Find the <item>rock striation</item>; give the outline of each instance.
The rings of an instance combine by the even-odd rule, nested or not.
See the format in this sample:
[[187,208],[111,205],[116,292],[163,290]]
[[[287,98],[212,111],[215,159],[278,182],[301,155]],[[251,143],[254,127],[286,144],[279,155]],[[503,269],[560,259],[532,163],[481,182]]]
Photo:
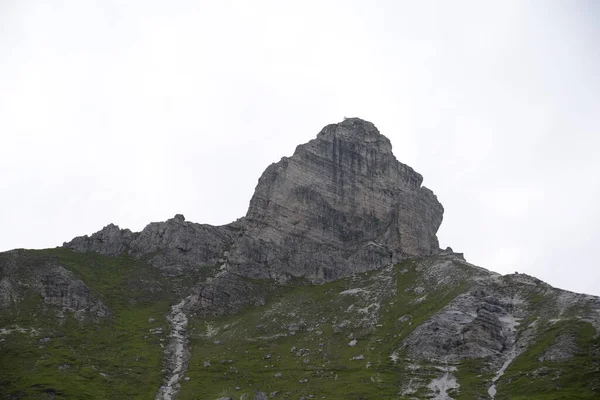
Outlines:
[[134,233],[127,229],[121,229],[112,223],[90,236],[80,236],[63,245],[66,247],[81,252],[95,252],[106,255],[113,256],[125,253],[138,257],[148,257],[152,264],[171,274],[180,273],[188,268],[193,268],[204,265],[213,265],[221,262],[225,251],[230,247],[237,232],[237,222],[222,227],[193,223],[185,220],[184,215],[178,214],[175,217],[164,222],[155,222],[148,225],[140,232]]
[[260,178],[245,218],[241,237],[237,239],[229,257],[230,269],[245,276],[283,279],[290,276],[307,278],[313,281],[329,281],[355,273],[379,268],[407,257],[429,255],[439,251],[436,233],[443,218],[443,208],[431,190],[421,186],[422,177],[410,167],[399,162],[392,153],[391,143],[372,123],[356,118],[349,118],[340,123],[326,126],[315,139],[298,147],[293,155],[269,166]]

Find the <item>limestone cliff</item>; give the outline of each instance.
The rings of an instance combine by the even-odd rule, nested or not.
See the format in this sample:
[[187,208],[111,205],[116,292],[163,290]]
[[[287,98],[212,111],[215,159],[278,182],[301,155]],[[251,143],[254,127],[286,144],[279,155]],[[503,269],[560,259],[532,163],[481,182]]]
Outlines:
[[429,255],[438,252],[437,232],[442,220],[443,208],[432,191],[421,186],[422,176],[395,158],[390,141],[371,123],[357,118],[349,118],[340,123],[326,126],[315,139],[298,147],[293,155],[269,166],[260,178],[245,218],[226,226],[216,227],[186,222],[181,214],[163,223],[151,223],[139,234],[110,225],[89,237],[76,238],[64,246],[79,251],[93,251],[113,256],[124,252],[138,256],[153,254],[153,264],[171,271],[179,271],[190,266],[226,262],[229,271],[242,276],[286,280],[290,277],[303,277],[313,281],[327,281],[385,266],[408,257]]
[[431,190],[421,186],[422,177],[410,167],[397,161],[392,152],[391,142],[371,123],[357,118],[349,118],[340,123],[326,126],[315,139],[297,147],[295,153],[268,167],[259,180],[245,219],[243,235],[236,240],[229,259],[231,269],[246,276],[280,278],[288,276],[304,277],[318,281],[335,279],[355,273],[379,268],[410,256],[430,255],[438,251],[437,231],[442,221],[443,208]]

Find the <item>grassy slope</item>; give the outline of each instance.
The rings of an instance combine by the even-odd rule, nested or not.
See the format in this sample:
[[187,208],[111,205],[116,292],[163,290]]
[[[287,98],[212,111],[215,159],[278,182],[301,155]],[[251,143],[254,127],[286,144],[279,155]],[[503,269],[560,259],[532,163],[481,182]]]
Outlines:
[[[427,383],[440,373],[433,365],[422,365],[416,372],[400,352],[397,363],[389,359],[412,330],[470,286],[462,277],[446,286],[424,280],[422,271],[428,260],[405,262],[388,271],[377,271],[322,285],[310,286],[300,283],[270,289],[274,293],[264,306],[249,307],[240,314],[216,318],[190,317],[191,359],[179,399],[213,399],[228,395],[236,399],[251,399],[256,391],[279,392],[278,398],[298,399],[302,396],[333,399],[400,399],[399,387],[411,378]],[[195,279],[169,283],[143,261],[125,257],[110,258],[94,254],[78,254],[62,248],[42,251],[27,251],[25,263],[33,265],[48,257],[56,259],[83,280],[97,297],[113,311],[113,316],[97,321],[77,321],[68,313],[62,320],[56,317],[57,309],[42,305],[38,296],[30,295],[17,308],[0,314],[0,327],[15,326],[40,330],[37,334],[17,333],[1,336],[0,347],[0,399],[9,394],[20,394],[27,398],[48,398],[50,393],[67,398],[151,399],[161,382],[162,343],[167,341],[168,327],[164,317],[172,303],[180,298],[171,288],[189,286]],[[586,323],[559,322],[553,325],[542,323],[538,340],[510,366],[498,383],[498,399],[540,399],[599,398],[593,389],[600,386],[599,343],[592,327]],[[460,364],[455,374],[461,386],[452,396],[458,399],[485,398],[493,371],[482,370],[483,360],[469,360]],[[580,349],[572,359],[558,363],[536,361],[558,334],[565,331],[575,335]],[[549,300],[542,294],[531,292],[529,301],[542,316]],[[343,290],[367,287],[371,295],[339,295]],[[421,296],[413,290],[416,286],[426,287],[427,301],[417,302]],[[161,326],[166,334],[154,335],[148,331]],[[457,270],[469,275],[468,267],[457,263]],[[424,398],[427,390],[422,389],[412,396]],[[382,284],[386,277],[392,278],[390,285]],[[353,338],[357,346],[348,346]],[[523,321],[522,328],[532,321]],[[47,344],[39,341],[49,337]]]
[[[565,320],[543,327],[536,341],[510,365],[505,374],[500,380],[498,386],[498,400],[511,399],[531,399],[534,392],[538,399],[600,399],[600,337],[596,336],[595,329],[589,323],[577,320]],[[573,336],[577,344],[577,350],[571,359],[560,361],[539,361],[540,356],[554,343],[559,336],[564,334]]]
[[[230,396],[236,399],[251,399],[257,389],[266,392],[280,392],[279,398],[297,398],[310,395],[332,399],[397,399],[399,385],[407,365],[401,361],[395,364],[389,357],[411,331],[455,297],[464,287],[460,284],[430,294],[432,300],[420,303],[411,303],[419,297],[413,290],[417,278],[416,263],[406,262],[395,267],[393,274],[401,276],[395,283],[396,297],[380,297],[381,318],[374,327],[355,319],[367,315],[378,307],[366,303],[357,305],[357,297],[350,295],[338,295],[344,290],[367,286],[379,272],[371,273],[318,286],[297,285],[278,289],[279,293],[263,307],[250,308],[240,315],[207,320],[194,318],[191,327],[192,356],[188,374],[189,380],[183,384],[181,399],[212,399],[222,396]],[[298,324],[301,328],[292,336],[287,328],[291,324]],[[403,315],[412,315],[411,321],[398,322]],[[436,373],[425,368],[421,374],[428,376]],[[358,341],[355,347],[348,344],[353,338]],[[352,360],[361,354],[365,359]],[[204,367],[205,362],[211,363],[210,367]],[[271,337],[277,334],[286,334],[280,337]]]
[[[82,254],[59,248],[44,251],[26,251],[22,264],[35,265],[46,259],[56,260],[84,281],[95,296],[103,301],[113,312],[112,316],[95,321],[89,318],[82,322],[75,320],[71,313],[65,313],[64,318],[57,318],[58,308],[45,306],[37,295],[28,293],[18,309],[14,309],[0,314],[0,326],[18,326],[29,330],[34,329],[39,333],[15,333],[3,336],[0,345],[0,391],[2,399],[8,394],[20,395],[29,398],[45,398],[53,394],[70,398],[151,399],[162,380],[161,372],[162,350],[160,343],[164,336],[149,334],[150,329],[160,327],[167,332],[168,326],[164,317],[174,297],[163,285],[157,272],[142,261],[125,256],[115,258],[92,254]],[[155,318],[151,324],[148,318]]]

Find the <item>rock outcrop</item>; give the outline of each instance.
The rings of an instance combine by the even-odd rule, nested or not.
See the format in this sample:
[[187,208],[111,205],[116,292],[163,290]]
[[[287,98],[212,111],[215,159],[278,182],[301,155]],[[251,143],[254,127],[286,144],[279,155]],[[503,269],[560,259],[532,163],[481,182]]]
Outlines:
[[75,312],[75,317],[89,313],[94,316],[104,317],[110,315],[110,310],[103,304],[93,296],[90,290],[84,282],[74,276],[70,271],[59,265],[48,265],[45,272],[39,278],[39,282],[38,289],[42,300],[45,304],[58,306],[65,310]]
[[36,258],[29,258],[25,250],[15,250],[8,252],[2,253],[0,257],[0,309],[9,307],[26,297],[39,297],[45,305],[56,306],[64,311],[74,312],[77,319],[85,316],[102,317],[110,315],[110,311],[90,290],[84,282],[70,271],[52,259]]
[[185,300],[184,308],[186,312],[204,316],[215,316],[227,314],[234,314],[249,305],[259,306],[265,304],[268,295],[272,288],[267,285],[252,281],[238,275],[223,271],[213,278],[197,286]]
[[89,236],[77,237],[63,246],[81,252],[95,252],[106,255],[115,256],[122,253],[127,253],[137,257],[148,256],[151,263],[169,273],[180,273],[187,268],[205,265],[213,265],[222,262],[224,252],[231,246],[238,228],[236,222],[222,227],[193,223],[185,220],[184,215],[178,214],[175,217],[164,222],[156,222],[148,224],[140,233],[134,233],[127,229],[122,229],[112,224]]
[[407,257],[429,255],[439,251],[436,233],[442,221],[443,208],[431,190],[421,186],[422,177],[410,167],[398,162],[392,152],[391,142],[371,123],[357,118],[349,118],[340,123],[326,126],[314,140],[297,147],[294,155],[269,166],[259,180],[245,219],[243,235],[236,240],[229,259],[230,268],[237,273],[247,276],[282,279],[288,276],[305,277],[314,281],[332,280],[358,272],[379,268]]
[[62,246],[81,252],[93,252],[110,256],[116,256],[129,250],[131,242],[139,235],[128,229],[121,229],[117,226],[111,223],[99,231],[94,233],[90,236],[85,235],[75,238]]
[[442,221],[443,208],[432,191],[421,186],[422,176],[409,167],[396,160],[390,142],[372,123],[356,118],[349,118],[340,123],[326,126],[315,139],[298,147],[293,155],[269,166],[260,178],[245,218],[225,226],[217,227],[186,222],[180,214],[165,222],[151,223],[138,234],[111,224],[93,235],[76,238],[64,246],[79,251],[92,251],[107,255],[115,255],[125,252],[139,257],[149,255],[153,264],[172,272],[187,267],[225,262],[229,272],[246,277],[269,278],[284,281],[291,277],[303,277],[313,281],[330,281],[355,273],[380,268],[408,257],[430,255],[439,251],[436,233]]

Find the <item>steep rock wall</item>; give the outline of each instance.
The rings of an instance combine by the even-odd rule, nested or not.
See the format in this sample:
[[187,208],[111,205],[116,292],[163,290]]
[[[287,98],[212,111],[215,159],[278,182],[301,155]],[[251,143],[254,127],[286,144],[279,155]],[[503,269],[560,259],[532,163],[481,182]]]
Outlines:
[[340,123],[326,126],[314,140],[297,147],[294,155],[269,166],[260,178],[246,215],[243,235],[237,239],[229,259],[231,269],[243,275],[278,278],[289,276],[300,276],[315,280],[332,280],[351,274],[381,267],[409,256],[429,255],[438,251],[437,231],[442,221],[443,208],[431,190],[421,186],[422,177],[410,167],[398,162],[392,152],[391,143],[372,123],[355,118],[349,118]]

